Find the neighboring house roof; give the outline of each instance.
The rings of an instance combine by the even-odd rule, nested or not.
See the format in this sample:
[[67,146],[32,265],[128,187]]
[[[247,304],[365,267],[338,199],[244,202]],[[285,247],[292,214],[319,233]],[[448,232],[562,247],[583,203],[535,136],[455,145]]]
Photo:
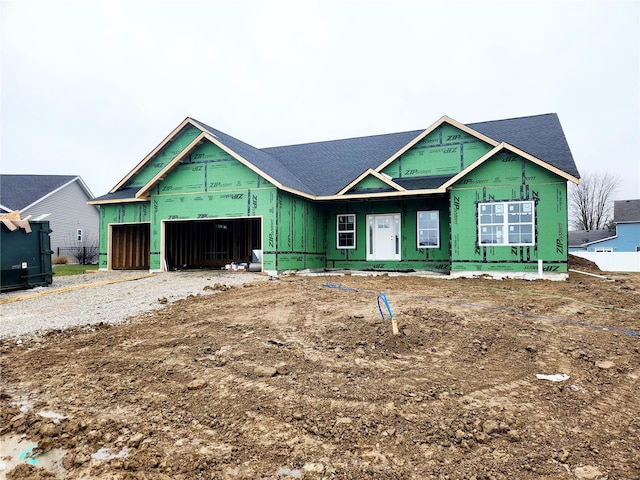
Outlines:
[[88,197],[92,199],[93,195],[79,176],[69,175],[30,175],[8,174],[0,174],[0,208],[6,211],[18,210],[22,211],[27,209],[38,203],[71,183],[77,181]]
[[619,223],[627,223],[640,222],[640,199],[635,199],[631,200],[626,200],[614,201],[614,222]]
[[[363,173],[372,170],[378,171],[431,131],[446,122],[463,129],[492,145],[492,155],[505,148],[525,156],[567,176],[570,180],[578,182],[579,174],[556,113],[463,125],[445,116],[428,129],[345,139],[258,149],[194,119],[188,117],[108,194],[94,199],[95,204],[126,199],[141,199],[146,196],[152,185],[163,177],[166,171],[161,172],[142,188],[134,192],[124,188],[126,181],[134,176],[175,135],[188,123],[194,125],[202,130],[201,136],[215,143],[241,162],[265,176],[277,186],[286,190],[312,197],[329,197],[344,194]],[[401,194],[407,189],[435,190],[447,187],[457,177],[451,176],[442,176],[417,179],[394,179],[395,183],[389,182],[389,189]],[[197,145],[198,138],[192,143]]]
[[585,247],[592,243],[599,242],[603,240],[615,237],[616,233],[616,230],[581,230],[577,231],[568,231],[568,244],[569,248],[574,247]]

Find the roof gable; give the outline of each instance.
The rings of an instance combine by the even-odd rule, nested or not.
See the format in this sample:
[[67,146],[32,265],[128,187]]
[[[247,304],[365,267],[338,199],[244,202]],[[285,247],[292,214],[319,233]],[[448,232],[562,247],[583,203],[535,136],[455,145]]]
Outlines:
[[361,175],[355,180],[344,188],[338,195],[341,195],[345,193],[355,194],[372,193],[395,191],[405,191],[405,189],[388,178],[383,174],[381,174],[371,169],[369,169]]
[[391,160],[386,161],[376,169],[395,179],[403,178],[428,177],[448,175],[455,175],[486,153],[494,146],[495,142],[489,143],[468,129],[454,125],[454,121],[444,117],[421,135],[419,141],[413,141],[411,147]]
[[[131,187],[140,186],[135,197],[127,200],[143,199],[153,185],[159,181],[197,146],[196,137],[201,141],[208,140],[279,188],[305,197],[329,199],[352,194],[351,190],[363,179],[376,177],[382,190],[386,184],[391,194],[400,195],[405,189],[421,192],[444,192],[446,188],[500,150],[508,149],[569,180],[578,182],[579,175],[556,114],[541,115],[465,125],[445,116],[425,130],[420,130],[303,144],[258,149],[192,118],[188,117],[105,196],[95,199],[94,204],[123,200],[123,191],[131,192]],[[406,155],[404,167],[416,162],[421,150],[435,146],[438,141],[438,146],[465,149],[466,156],[459,151],[438,153],[454,155],[449,159],[445,159],[444,166],[430,168],[426,175],[417,168],[410,175],[402,175],[397,160]],[[180,142],[180,150],[171,146],[183,132],[195,128],[199,133],[188,143]],[[389,184],[384,176],[378,177],[371,172],[389,175],[394,179]],[[159,161],[166,150],[172,154]],[[395,168],[399,175],[392,174]]]
[[36,204],[73,182],[77,180],[89,199],[93,196],[80,177],[72,175],[26,175],[0,174],[0,205],[8,211],[18,210],[23,211]]
[[310,189],[271,155],[194,119],[188,117],[179,125],[106,195],[93,199],[92,204],[115,202],[145,200],[150,190],[203,141],[209,141],[246,166],[263,176],[266,180],[283,189],[301,194],[311,195]]
[[412,148],[416,147],[420,148],[423,141],[423,147],[435,145],[436,141],[441,145],[443,141],[441,132],[439,137],[431,136],[431,138],[426,138],[432,133],[446,124],[453,127],[458,130],[452,135],[445,134],[444,141],[448,144],[458,139],[446,137],[462,135],[468,138],[474,137],[487,143],[494,146],[498,143],[492,139],[476,132],[464,125],[444,115],[436,122],[413,139],[396,152],[376,168],[377,172],[382,170]]
[[[240,161],[209,140],[204,132],[195,139],[197,144],[192,148],[187,147],[167,168],[166,174],[162,172],[158,180],[149,183],[153,191],[157,183],[157,193],[200,193],[204,191],[211,193],[215,191],[232,189],[241,186],[245,188],[255,188],[271,184],[266,179],[244,163]],[[138,192],[139,197],[146,196],[146,187]]]
[[469,166],[443,184],[441,188],[445,189],[450,187],[474,170],[487,161],[493,158],[497,155],[503,152],[510,152],[526,159],[549,171],[558,175],[566,180],[578,184],[579,180],[565,172],[513,146],[503,142],[498,145],[484,155]]

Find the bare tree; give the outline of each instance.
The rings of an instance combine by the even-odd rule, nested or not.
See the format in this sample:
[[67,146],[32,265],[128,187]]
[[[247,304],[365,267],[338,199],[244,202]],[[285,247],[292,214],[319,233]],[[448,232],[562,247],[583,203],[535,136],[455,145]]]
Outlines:
[[571,184],[568,194],[568,203],[571,225],[578,230],[596,230],[605,229],[612,221],[613,202],[612,196],[619,186],[620,178],[608,172],[596,172],[594,173],[586,173],[582,177],[579,185]]

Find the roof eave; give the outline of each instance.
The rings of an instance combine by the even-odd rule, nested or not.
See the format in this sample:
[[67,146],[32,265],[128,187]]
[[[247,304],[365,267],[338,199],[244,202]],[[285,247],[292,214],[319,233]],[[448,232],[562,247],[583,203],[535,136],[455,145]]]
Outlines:
[[114,204],[122,203],[126,203],[143,202],[151,200],[147,197],[148,198],[125,198],[115,199],[93,200],[87,201],[87,204],[95,205]]
[[402,197],[407,197],[419,195],[427,195],[442,194],[446,193],[446,189],[439,187],[435,189],[408,190],[388,192],[353,194],[340,194],[325,196],[318,196],[314,198],[317,200],[339,200],[362,199],[379,198]]
[[587,247],[598,243],[603,243],[601,242],[612,240],[618,237],[618,235],[617,234],[610,237],[608,237],[598,240],[596,240],[589,242],[581,244],[581,246],[583,246]]

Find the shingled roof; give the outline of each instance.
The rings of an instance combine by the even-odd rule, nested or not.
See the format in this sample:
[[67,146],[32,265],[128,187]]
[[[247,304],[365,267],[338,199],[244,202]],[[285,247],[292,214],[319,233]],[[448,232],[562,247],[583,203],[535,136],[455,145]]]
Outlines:
[[[376,169],[425,131],[420,130],[284,146],[279,146],[259,149],[250,145],[194,119],[187,119],[213,137],[226,147],[286,188],[313,196],[321,197],[335,195],[367,169]],[[467,124],[469,128],[499,143],[505,142],[543,161],[575,178],[580,178],[557,115],[552,113],[541,115]],[[426,180],[404,179],[402,185],[415,188],[437,188],[452,177],[439,177]],[[119,190],[94,200],[98,201],[115,201],[129,194]]]
[[[62,187],[79,178],[78,176],[68,175],[30,175],[8,174],[0,174],[0,205],[5,211],[24,210],[31,206]],[[91,196],[91,193],[87,191],[87,195]]]
[[632,200],[624,200],[614,201],[614,222],[621,223],[640,222],[640,199],[634,199]]
[[585,247],[589,244],[614,237],[617,231],[604,229],[602,230],[584,230],[568,231],[568,247]]
[[506,142],[552,165],[576,178],[580,177],[557,114],[548,114],[469,124],[466,126],[499,142]]
[[374,169],[398,151],[423,131],[422,130],[337,140],[267,148],[262,150],[279,159],[294,174],[310,187],[310,193],[319,196],[334,195],[347,184],[368,169]]

